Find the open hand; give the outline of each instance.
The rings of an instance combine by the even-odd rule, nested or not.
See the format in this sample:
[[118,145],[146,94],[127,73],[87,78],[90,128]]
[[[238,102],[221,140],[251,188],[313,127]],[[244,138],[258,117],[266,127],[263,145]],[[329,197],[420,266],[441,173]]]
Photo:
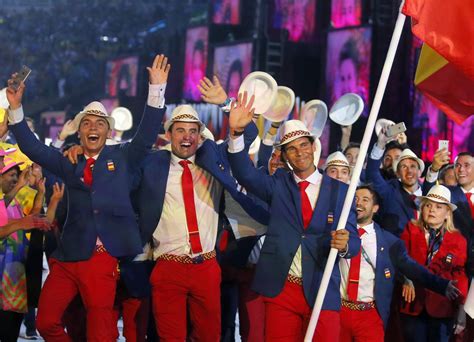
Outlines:
[[410,282],[411,283],[407,283],[403,284],[402,293],[402,295],[404,299],[407,303],[410,303],[414,301],[415,297],[415,289],[412,283]]
[[231,135],[232,137],[235,132],[242,132],[245,128],[251,121],[254,113],[255,108],[252,108],[255,98],[253,94],[248,102],[247,99],[247,92],[244,92],[244,94],[238,94],[238,100],[233,102],[231,105],[229,120],[229,124]]
[[213,82],[206,77],[200,80],[200,84],[198,86],[199,91],[201,92],[201,96],[204,101],[208,103],[213,104],[219,105],[223,103],[227,100],[227,94],[221,85],[217,76],[213,76]]
[[58,136],[59,140],[64,141],[66,140],[66,138],[72,135],[77,132],[78,127],[77,127],[72,119],[71,119],[67,121],[66,122],[63,126],[61,131]]
[[449,281],[448,285],[445,291],[445,296],[449,299],[453,301],[457,299],[461,294],[460,290],[456,287],[457,283],[457,280],[452,280],[450,281]]
[[450,160],[450,152],[445,148],[442,149],[437,151],[436,151],[433,157],[433,161],[431,166],[431,170],[434,172],[438,172],[444,165],[449,164]]
[[58,202],[63,198],[64,194],[65,186],[63,182],[60,186],[57,182],[53,185],[53,192],[51,196],[50,201],[58,201]]
[[168,80],[169,73],[171,66],[168,62],[168,58],[162,54],[156,56],[151,67],[147,67],[149,74],[149,80],[150,84],[163,84],[167,83],[167,78]]

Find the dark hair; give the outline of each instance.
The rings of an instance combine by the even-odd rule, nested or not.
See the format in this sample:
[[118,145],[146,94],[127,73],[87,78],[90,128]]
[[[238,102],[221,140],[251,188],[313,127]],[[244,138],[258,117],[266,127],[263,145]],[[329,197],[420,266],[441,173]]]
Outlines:
[[444,166],[440,169],[438,179],[443,180],[441,181],[445,182],[445,178],[447,171],[451,169],[454,170],[454,164],[449,164]]
[[372,184],[361,184],[361,185],[357,187],[356,191],[359,190],[365,189],[369,191],[371,194],[373,198],[373,201],[375,205],[380,205],[381,201],[380,195],[379,195],[375,189]]
[[385,148],[384,155],[390,150],[397,149],[401,150],[402,151],[407,148],[408,148],[408,145],[406,144],[401,144],[397,141],[396,140],[392,141],[389,141],[391,142],[387,143]]
[[358,148],[360,149],[361,144],[356,142],[349,142],[349,143],[345,149],[343,150],[343,154],[345,155],[349,149],[354,148]]
[[229,69],[226,83],[226,87],[225,90],[229,92],[230,80],[232,73],[236,72],[239,74],[240,78],[241,81],[242,79],[243,68],[241,60],[238,59],[234,60]]
[[345,60],[349,59],[353,61],[357,69],[359,65],[359,52],[357,48],[357,44],[355,40],[351,38],[345,42],[340,51],[339,56],[339,65]]
[[[312,136],[304,136],[304,138],[308,138],[308,139],[311,143],[312,144],[313,144],[315,140],[314,139]],[[281,151],[284,152],[285,152],[286,146],[288,144],[285,144],[281,146]]]
[[456,161],[459,157],[466,156],[473,157],[473,154],[472,153],[467,151],[465,151],[458,153],[458,155],[456,157]]
[[195,43],[194,45],[193,54],[197,51],[202,51],[200,52],[204,53],[204,47],[205,49],[204,42],[202,39],[198,39]]

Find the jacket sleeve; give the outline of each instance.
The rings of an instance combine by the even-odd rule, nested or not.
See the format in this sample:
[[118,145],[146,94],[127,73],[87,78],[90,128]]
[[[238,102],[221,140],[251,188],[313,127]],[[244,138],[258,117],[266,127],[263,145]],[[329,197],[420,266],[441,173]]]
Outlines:
[[273,146],[264,144],[262,140],[258,153],[258,156],[257,167],[262,167],[267,170],[268,170],[268,163],[271,157],[272,152],[273,150]]
[[366,179],[368,183],[372,183],[375,189],[382,199],[386,199],[390,197],[391,193],[391,187],[387,182],[382,176],[380,172],[381,159],[373,159],[369,157],[367,162],[366,173]]
[[72,170],[73,166],[59,151],[54,148],[47,146],[37,139],[28,127],[24,118],[22,121],[16,124],[9,126],[17,141],[20,150],[33,161],[51,172],[57,176],[63,179],[65,178],[65,170],[68,169]]
[[390,248],[390,257],[397,270],[413,281],[418,283],[424,287],[440,294],[444,295],[449,282],[448,280],[437,276],[411,258],[409,256],[403,242],[399,238]]
[[350,210],[345,229],[349,231],[350,236],[349,237],[348,248],[348,252],[342,257],[347,258],[351,258],[357,255],[361,248],[361,241],[357,230],[356,215],[357,217],[354,201]]

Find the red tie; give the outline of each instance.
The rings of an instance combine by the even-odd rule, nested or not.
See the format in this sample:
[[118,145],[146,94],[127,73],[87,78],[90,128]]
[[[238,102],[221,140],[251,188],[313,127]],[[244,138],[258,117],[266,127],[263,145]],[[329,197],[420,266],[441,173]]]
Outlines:
[[306,192],[306,188],[311,184],[307,181],[302,181],[298,183],[300,191],[302,208],[302,215],[304,228],[306,229],[310,222],[312,217],[313,211],[309,198]]
[[192,175],[188,165],[192,162],[187,160],[183,160],[178,163],[183,167],[182,179],[181,177],[182,185],[182,189],[185,207],[187,226],[191,248],[193,254],[201,253],[202,249],[199,232],[196,213],[194,198],[194,193]]
[[472,193],[465,193],[467,200],[471,210],[471,215],[474,220],[474,205],[471,200]]
[[96,160],[93,158],[88,158],[86,161],[86,165],[84,169],[83,174],[84,183],[89,186],[91,186],[93,181],[93,177],[92,173],[94,164]]
[[[348,300],[353,302],[357,301],[358,290],[359,284],[360,268],[361,260],[361,253],[360,250],[356,257],[351,258],[349,272],[348,283],[347,288]],[[361,237],[366,231],[362,228],[358,228],[359,237]]]

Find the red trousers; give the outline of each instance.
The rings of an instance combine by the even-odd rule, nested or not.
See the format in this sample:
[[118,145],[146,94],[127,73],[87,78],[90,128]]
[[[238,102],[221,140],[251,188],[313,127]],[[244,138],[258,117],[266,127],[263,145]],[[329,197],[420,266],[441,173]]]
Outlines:
[[[273,298],[265,297],[265,341],[271,342],[276,341],[293,342],[299,342],[303,341],[308,326],[312,311],[305,298],[302,286],[287,281],[281,293]],[[320,314],[319,318],[313,338],[313,341],[328,341],[335,342],[339,341],[340,329],[340,324],[339,311],[322,310]]]
[[239,306],[240,335],[243,342],[260,342],[265,340],[265,306],[264,297],[258,293],[254,292],[251,287],[255,272],[255,268],[247,268],[245,269],[239,269],[238,274]]
[[150,277],[152,289],[152,308],[160,341],[185,341],[187,337],[187,315],[189,315],[191,328],[191,340],[202,342],[218,342],[220,338],[221,322],[221,314],[220,291],[221,272],[215,258],[199,264],[187,264],[174,261],[158,260]]
[[65,331],[62,320],[65,310],[78,293],[80,294],[87,313],[87,342],[110,342],[115,341],[115,332],[113,316],[113,308],[117,279],[117,260],[106,252],[95,252],[89,260],[76,262],[63,262],[50,258],[50,273],[45,283],[40,296],[37,320],[37,328],[43,338],[49,342],[72,341]]
[[342,306],[340,314],[341,327],[340,342],[384,342],[384,327],[382,319],[375,308],[364,311],[351,310]]
[[[150,303],[148,298],[135,298],[130,296],[127,291],[124,284],[120,282],[118,284],[114,308],[115,323],[117,323],[120,317],[120,312],[122,312],[123,322],[124,325],[123,330],[123,335],[126,339],[127,342],[145,342],[146,340],[147,329]],[[119,336],[118,331],[116,327],[116,340]]]

